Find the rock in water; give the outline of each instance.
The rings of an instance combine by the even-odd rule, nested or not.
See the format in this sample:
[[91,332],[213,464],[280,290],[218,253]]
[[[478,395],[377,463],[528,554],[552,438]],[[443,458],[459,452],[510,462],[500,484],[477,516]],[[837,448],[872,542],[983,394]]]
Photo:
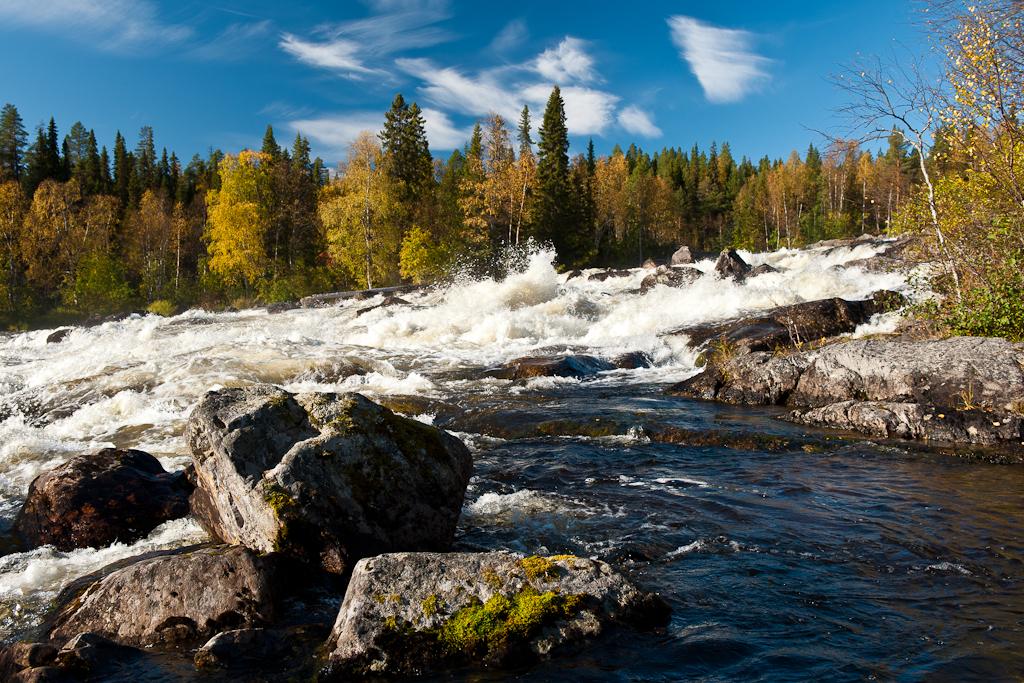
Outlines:
[[398,415],[358,394],[345,395],[314,393],[294,395],[269,385],[208,392],[193,411],[186,430],[195,465],[196,490],[192,497],[193,513],[212,536],[229,543],[243,545],[262,553],[277,551],[323,567],[326,571],[341,574],[361,557],[399,550],[446,550],[452,541],[472,467],[472,457],[461,441],[446,432]]
[[671,287],[682,287],[693,283],[704,274],[696,268],[688,267],[671,268],[665,267],[659,267],[655,272],[645,277],[640,286],[640,292],[644,294],[658,285],[663,285]]
[[690,249],[688,246],[681,246],[677,251],[672,254],[670,261],[671,266],[691,264],[694,263],[694,259]]
[[330,652],[324,678],[337,681],[363,675],[412,675],[441,668],[471,664],[516,665],[553,654],[602,633],[609,624],[624,623],[639,627],[660,627],[668,622],[669,608],[659,596],[643,592],[603,562],[569,556],[525,557],[507,552],[442,554],[412,553],[391,554],[365,559],[357,564],[327,647]]
[[272,622],[275,615],[272,589],[273,569],[268,560],[243,547],[212,546],[145,558],[116,570],[92,584],[58,611],[49,634],[52,640],[67,640],[80,633],[91,632],[110,639],[120,644],[138,647],[187,641],[207,637],[222,630]]
[[723,278],[730,278],[738,280],[743,280],[752,268],[745,262],[735,250],[727,249],[722,251],[715,264],[715,271]]
[[115,541],[130,542],[143,537],[163,522],[189,514],[188,498],[192,487],[181,473],[168,474],[153,456],[138,450],[103,449],[97,453],[77,456],[35,479],[30,486],[27,499],[14,524],[14,531],[26,546],[52,545],[61,550],[107,546]]
[[537,377],[569,377],[582,378],[595,375],[600,372],[615,369],[615,365],[602,359],[586,355],[568,355],[549,357],[524,357],[513,360],[502,366],[486,370],[485,375],[501,379],[519,380]]

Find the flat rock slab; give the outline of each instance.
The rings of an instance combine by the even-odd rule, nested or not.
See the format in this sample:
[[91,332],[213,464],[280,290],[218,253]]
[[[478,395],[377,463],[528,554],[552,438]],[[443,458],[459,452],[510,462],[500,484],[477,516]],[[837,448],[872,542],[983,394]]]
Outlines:
[[447,432],[398,415],[358,394],[290,393],[267,384],[252,387],[209,392],[194,409],[185,431],[193,456],[197,491],[192,496],[192,512],[213,537],[228,543],[243,545],[261,553],[277,552],[342,575],[358,558],[398,550],[446,550],[452,541],[472,468],[472,457],[463,443]]
[[366,559],[357,564],[327,646],[329,654],[323,677],[330,681],[365,675],[413,675],[433,670],[477,664],[518,666],[551,655],[601,634],[613,623],[653,628],[667,623],[670,609],[659,596],[643,592],[604,562],[568,556],[528,557],[506,552],[437,554],[423,553],[388,554]]
[[31,483],[26,501],[14,522],[14,532],[26,547],[50,545],[65,551],[78,548],[107,546],[116,541],[131,542],[143,537],[165,521],[186,516],[189,512],[188,500],[192,487],[181,473],[168,474],[152,455],[136,450],[104,449],[96,453],[80,455],[39,476]]
[[97,634],[122,645],[137,647],[185,642],[208,637],[221,630],[271,622],[275,615],[273,584],[273,567],[268,560],[243,547],[209,546],[177,553],[146,558],[118,569],[92,584],[62,607],[54,618],[49,633],[51,640],[63,642],[85,632]]

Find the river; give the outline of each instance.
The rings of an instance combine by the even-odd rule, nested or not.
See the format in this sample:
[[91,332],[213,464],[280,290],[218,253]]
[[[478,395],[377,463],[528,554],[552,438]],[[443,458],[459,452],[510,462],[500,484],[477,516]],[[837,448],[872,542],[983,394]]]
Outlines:
[[[458,534],[458,548],[582,554],[611,561],[673,606],[672,624],[663,635],[620,634],[581,654],[516,675],[523,680],[964,680],[1014,680],[1024,672],[1024,470],[859,439],[837,438],[778,421],[773,410],[735,408],[666,397],[664,386],[694,374],[696,354],[673,329],[823,297],[863,298],[880,289],[908,290],[903,275],[836,266],[874,254],[875,246],[744,255],[752,264],[768,263],[782,269],[739,284],[714,278],[710,261],[697,265],[709,274],[684,289],[658,287],[644,296],[635,292],[645,272],[598,282],[556,273],[548,252],[532,251],[505,280],[459,281],[449,287],[402,296],[411,304],[365,310],[381,299],[271,314],[261,309],[229,313],[191,311],[173,318],[139,316],[73,332],[61,344],[46,344],[47,330],[0,337],[0,533],[9,528],[33,477],[74,454],[110,445],[148,450],[173,470],[189,462],[182,431],[192,405],[208,389],[265,381],[294,390],[355,391],[408,408],[411,417],[453,429],[474,452],[475,468]],[[194,521],[169,522],[138,543],[62,553],[47,547],[0,557],[0,639],[29,636],[60,587],[111,562],[153,549],[177,547],[206,539]],[[483,377],[480,370],[524,355],[561,353],[568,349],[608,358],[640,350],[655,360],[653,368],[607,372],[591,380],[540,378],[518,383]],[[692,447],[649,442],[643,428],[653,423],[733,434],[794,438],[793,447],[764,450],[736,444]],[[530,426],[550,422],[619,425],[605,436],[540,435]],[[861,327],[856,334],[890,330],[896,319],[890,314]],[[801,447],[809,433],[821,446]],[[125,680],[144,680],[144,672],[128,673]]]

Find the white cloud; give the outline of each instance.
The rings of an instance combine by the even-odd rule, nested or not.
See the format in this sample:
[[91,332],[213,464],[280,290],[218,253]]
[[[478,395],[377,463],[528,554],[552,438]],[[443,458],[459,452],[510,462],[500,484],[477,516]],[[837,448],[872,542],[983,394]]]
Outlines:
[[454,68],[438,66],[428,59],[397,59],[396,64],[400,69],[425,82],[419,90],[427,99],[440,107],[456,110],[467,114],[481,116],[494,112],[499,114],[512,121],[522,106],[522,99],[516,95],[513,89],[501,83],[494,73],[485,72],[476,77],[468,76]]
[[376,71],[364,65],[358,55],[360,48],[358,44],[349,40],[338,38],[330,41],[316,43],[303,40],[291,34],[283,34],[279,45],[283,50],[303,63],[322,68],[345,72],[347,76],[355,78],[365,76]]
[[662,133],[661,129],[655,124],[649,114],[635,106],[630,105],[619,112],[617,117],[619,125],[628,132],[646,137],[653,138],[660,137]]
[[587,82],[599,80],[594,68],[594,60],[586,51],[584,42],[568,35],[556,47],[547,49],[537,57],[535,64],[536,71],[543,77],[552,83],[562,85],[574,82]]
[[0,0],[0,20],[16,26],[43,30],[76,40],[89,42],[103,49],[113,51],[128,51],[141,48],[153,48],[187,41],[193,34],[192,28],[182,25],[165,24],[160,19],[155,5],[147,0]]
[[465,144],[471,135],[471,128],[461,129],[455,127],[447,114],[436,109],[424,108],[422,112],[424,118],[427,137],[432,150],[453,150]]
[[528,29],[526,23],[521,19],[517,19],[509,22],[495,37],[490,44],[490,49],[495,52],[502,53],[507,52],[517,47],[526,41],[528,37]]
[[673,41],[697,78],[708,100],[715,103],[737,102],[769,81],[771,77],[766,70],[770,60],[753,52],[751,47],[755,36],[748,31],[716,27],[687,16],[672,16],[668,20]]
[[262,39],[270,33],[272,22],[268,20],[233,23],[229,25],[207,43],[199,46],[189,52],[189,56],[204,60],[238,61],[251,54],[256,50],[264,46]]
[[[560,88],[565,110],[567,128],[571,134],[581,135],[602,134],[614,118],[615,109],[620,97],[604,91],[576,86]],[[534,112],[542,112],[551,94],[550,86],[539,83],[524,90],[524,95]]]

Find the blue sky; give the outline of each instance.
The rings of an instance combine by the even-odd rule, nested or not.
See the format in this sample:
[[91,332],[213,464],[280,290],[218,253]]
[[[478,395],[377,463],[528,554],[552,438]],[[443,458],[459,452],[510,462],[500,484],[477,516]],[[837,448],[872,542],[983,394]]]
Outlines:
[[833,111],[843,98],[827,78],[859,53],[885,55],[895,49],[921,48],[912,2],[823,0],[816,2],[529,2],[510,4],[432,0],[374,0],[335,2],[162,2],[155,0],[0,0],[0,102],[15,102],[30,128],[54,115],[63,133],[79,119],[109,147],[119,128],[133,145],[139,126],[153,125],[158,143],[186,158],[216,145],[229,152],[259,144],[266,123],[273,124],[281,142],[301,131],[311,139],[315,152],[333,164],[359,130],[377,128],[396,91],[419,103],[426,113],[432,150],[439,154],[463,144],[474,121],[493,111],[514,118],[524,103],[529,104],[537,125],[552,83],[562,86],[574,150],[581,150],[591,136],[599,152],[634,141],[646,149],[729,141],[736,155],[780,157],[822,139],[814,130],[828,130],[839,124]]

